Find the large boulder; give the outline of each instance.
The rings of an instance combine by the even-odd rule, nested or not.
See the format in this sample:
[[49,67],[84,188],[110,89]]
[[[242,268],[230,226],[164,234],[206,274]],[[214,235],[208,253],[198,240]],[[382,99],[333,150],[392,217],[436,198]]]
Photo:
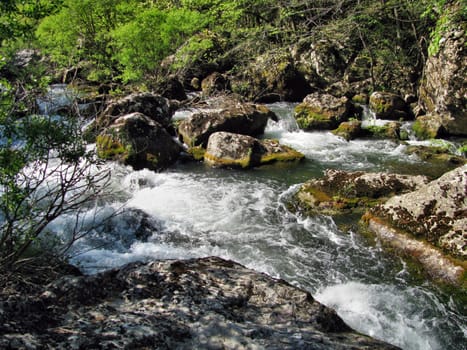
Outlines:
[[382,119],[401,120],[399,119],[408,120],[413,119],[413,115],[410,110],[409,106],[401,96],[392,93],[386,92],[382,92],[378,91],[374,92],[370,95],[369,104],[370,108],[375,114],[377,118]]
[[352,105],[350,101],[347,97],[338,98],[328,94],[312,93],[314,94],[307,95],[301,104],[297,105],[295,109],[295,118],[301,129],[308,130],[331,130],[337,128],[341,122],[346,121],[351,115],[352,110]]
[[169,126],[171,122],[171,111],[168,99],[156,94],[148,93],[134,93],[120,99],[110,102],[101,115],[97,122],[100,127],[105,127],[111,125],[115,120],[121,116],[133,113],[141,113],[165,127]]
[[228,349],[232,350],[261,349],[312,349],[316,350],[339,349],[363,349],[386,350],[398,348],[354,331],[331,309],[317,302],[309,293],[290,284],[253,271],[233,262],[214,257],[181,261],[153,261],[146,263],[133,263],[121,268],[90,276],[67,275],[53,279],[50,283],[32,285],[21,284],[0,290],[2,336],[0,338],[0,348],[5,349],[181,349]]
[[265,106],[248,103],[236,103],[228,107],[223,108],[219,110],[209,110],[196,113],[187,119],[181,122],[178,128],[179,135],[189,147],[200,146],[206,147],[210,136],[213,132],[223,131],[253,136],[263,134],[269,118],[277,121],[277,116]]
[[165,129],[162,125],[143,114],[139,113],[133,113],[118,118],[112,125],[104,130],[97,138],[96,146],[98,155],[104,159],[115,160],[127,165],[130,165],[137,169],[147,168],[153,170],[160,170],[172,164],[177,160],[182,148]]
[[[453,266],[452,259],[444,259],[440,257],[439,251],[465,262],[467,254],[467,164],[449,172],[415,191],[391,198],[385,203],[374,208],[366,215],[366,219],[370,224],[370,228],[383,238],[390,232],[392,236],[398,236],[397,240],[393,240],[397,248],[419,259],[435,277],[451,281],[460,281],[465,269],[461,266]],[[415,240],[421,240],[429,244],[417,243],[417,249],[413,248]]]
[[463,259],[467,258],[467,165],[464,165],[453,170],[415,191],[389,199],[386,203],[375,208],[372,212],[379,217],[387,220],[389,224],[405,231],[416,237],[421,237],[452,255]]
[[327,169],[325,173],[324,177],[319,179],[312,179],[302,185],[294,197],[295,204],[299,209],[309,214],[315,214],[334,215],[352,212],[362,212],[367,208],[383,202],[393,195],[408,192],[418,188],[427,183],[428,179],[423,176],[413,176],[383,173],[350,172],[331,169]]
[[440,18],[430,45],[430,55],[426,62],[424,70],[425,74],[420,86],[419,93],[422,108],[435,120],[440,120],[444,130],[448,133],[454,135],[467,135],[467,84],[465,83],[467,74],[467,29],[465,17],[462,13],[462,5],[457,2],[449,2]]
[[304,158],[304,155],[287,146],[282,145],[278,142],[274,140],[259,140],[250,136],[223,132],[216,132],[210,136],[204,158],[205,163],[214,167],[247,168],[278,162],[285,162],[298,161]]

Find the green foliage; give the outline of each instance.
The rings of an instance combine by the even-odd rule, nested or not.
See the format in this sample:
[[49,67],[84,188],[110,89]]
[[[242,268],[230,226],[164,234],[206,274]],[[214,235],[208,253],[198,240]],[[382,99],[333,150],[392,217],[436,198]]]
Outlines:
[[78,1],[66,0],[58,13],[43,19],[38,28],[36,34],[43,49],[52,56],[55,61],[64,66],[76,65],[80,60],[90,61],[103,68],[108,68],[112,66],[111,32],[118,26],[123,24],[132,19],[139,9],[137,0],[84,0]]
[[163,59],[171,53],[194,33],[198,31],[203,27],[205,22],[202,15],[198,12],[184,9],[162,10],[155,8],[140,13],[133,21],[119,27],[112,32],[113,44],[116,49],[114,58],[122,68],[123,73],[122,76],[124,81],[135,80],[140,79],[147,72],[155,72]]
[[55,11],[61,4],[62,0],[2,0],[0,3],[0,47],[15,40],[29,40],[33,37],[34,29],[40,19],[49,15]]

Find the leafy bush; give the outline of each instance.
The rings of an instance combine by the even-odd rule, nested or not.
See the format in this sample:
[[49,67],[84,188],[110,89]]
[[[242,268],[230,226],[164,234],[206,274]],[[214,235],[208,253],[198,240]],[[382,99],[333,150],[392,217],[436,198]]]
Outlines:
[[170,54],[194,33],[200,30],[204,26],[205,22],[204,18],[199,12],[183,9],[161,10],[157,8],[153,8],[140,14],[132,21],[115,29],[112,33],[113,44],[116,50],[113,57],[120,66],[123,72],[122,76],[124,81],[136,80],[141,78],[145,73],[156,74],[162,60]]

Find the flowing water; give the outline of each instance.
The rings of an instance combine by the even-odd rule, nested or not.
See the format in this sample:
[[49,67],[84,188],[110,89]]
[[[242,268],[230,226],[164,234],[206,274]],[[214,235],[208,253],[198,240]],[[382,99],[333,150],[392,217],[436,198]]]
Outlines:
[[[233,260],[256,270],[287,281],[311,292],[318,301],[334,308],[350,326],[361,332],[407,349],[464,349],[467,337],[467,318],[461,301],[412,272],[405,261],[386,252],[375,242],[358,234],[355,225],[356,217],[337,224],[329,216],[303,217],[287,210],[287,201],[301,183],[313,177],[321,176],[324,169],[333,168],[352,170],[412,172],[418,170],[434,177],[433,168],[402,152],[404,147],[388,141],[364,140],[347,142],[327,132],[306,133],[298,129],[292,116],[293,104],[278,103],[270,106],[280,117],[279,122],[269,122],[265,137],[278,139],[304,153],[307,159],[299,165],[268,166],[246,171],[210,169],[199,163],[181,163],[164,172],[157,173],[146,170],[134,171],[127,167],[111,164],[113,200],[101,203],[101,210],[109,213],[119,208],[123,214],[111,219],[103,228],[94,231],[76,244],[73,261],[89,274],[137,260],[202,257],[214,255]],[[66,232],[67,219],[63,218],[52,227],[58,232]],[[184,119],[190,111],[177,112],[176,119]]]

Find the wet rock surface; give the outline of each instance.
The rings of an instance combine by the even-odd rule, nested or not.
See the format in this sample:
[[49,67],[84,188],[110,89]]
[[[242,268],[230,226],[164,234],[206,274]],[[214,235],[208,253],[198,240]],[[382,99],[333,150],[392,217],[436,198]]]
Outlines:
[[453,170],[413,192],[393,197],[383,204],[373,209],[371,214],[384,220],[391,227],[395,227],[415,237],[424,239],[434,246],[439,248],[449,255],[465,260],[467,255],[467,164]]
[[162,125],[143,114],[139,113],[133,113],[118,118],[111,126],[103,131],[97,138],[96,143],[98,156],[104,159],[118,161],[124,164],[130,165],[135,169],[147,168],[153,170],[159,170],[167,167],[176,161],[182,149],[181,145],[178,144]]
[[76,273],[62,276],[45,285],[36,284],[25,293],[24,288],[27,284],[20,282],[9,286],[0,292],[0,348],[57,349],[87,349],[91,348],[108,349],[145,349],[149,348],[166,349],[326,349],[397,349],[392,346],[357,333],[349,328],[334,311],[316,302],[310,294],[287,283],[247,269],[235,263],[217,258],[205,258],[183,261],[155,261],[147,263],[132,263],[122,268],[91,276],[82,276]]
[[169,126],[171,122],[171,113],[168,99],[156,94],[148,93],[135,93],[109,103],[99,118],[97,122],[99,126],[103,127],[111,125],[118,117],[133,113],[140,113],[145,115],[155,122],[157,122],[165,127]]
[[383,202],[393,195],[412,191],[420,187],[428,182],[427,178],[423,176],[414,176],[383,173],[350,172],[332,169],[328,169],[325,173],[324,177],[320,179],[313,179],[303,184],[294,197],[296,203],[300,209],[312,214],[320,213],[318,214],[332,215],[364,210],[364,209]]
[[238,102],[220,110],[205,111],[196,113],[189,118],[181,122],[178,128],[179,133],[185,144],[191,147],[200,145],[206,148],[209,137],[216,132],[222,131],[252,136],[263,134],[269,118],[277,121],[277,116],[265,106],[255,104]]
[[338,98],[328,94],[313,93],[305,97],[302,103],[295,108],[295,118],[301,129],[308,130],[331,130],[337,128],[341,122],[346,121],[351,115],[352,109],[352,105],[350,101],[347,97]]
[[413,116],[408,105],[403,98],[395,94],[386,92],[379,92],[379,91],[371,94],[369,101],[369,106],[371,110],[375,113],[377,118],[384,119],[400,120],[399,119],[409,120],[413,118]]
[[287,146],[281,144],[275,140],[259,140],[250,136],[224,132],[217,132],[210,136],[207,148],[204,157],[205,164],[215,167],[224,167],[249,168],[266,164],[278,162],[286,162],[299,161],[304,158],[303,154]]

